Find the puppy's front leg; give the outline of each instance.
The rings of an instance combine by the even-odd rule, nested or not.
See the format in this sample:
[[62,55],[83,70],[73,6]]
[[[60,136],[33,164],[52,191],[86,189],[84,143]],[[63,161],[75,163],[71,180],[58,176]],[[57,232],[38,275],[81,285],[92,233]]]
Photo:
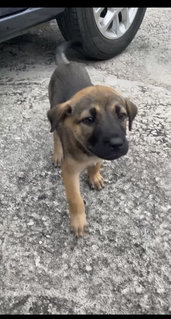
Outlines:
[[61,165],[63,158],[63,149],[61,141],[59,136],[57,132],[58,131],[54,131],[53,135],[54,143],[54,153],[52,159],[53,162],[56,167],[59,165]]
[[99,190],[100,190],[104,187],[104,183],[103,178],[100,173],[100,168],[102,164],[102,161],[100,161],[93,166],[91,166],[87,168],[88,174],[89,182],[93,189],[94,187]]
[[71,227],[74,231],[76,236],[83,236],[87,225],[85,211],[84,203],[80,193],[80,189],[79,178],[80,173],[75,171],[64,162],[62,166],[62,172],[63,182],[65,187],[67,199],[69,203],[70,216],[71,222]]

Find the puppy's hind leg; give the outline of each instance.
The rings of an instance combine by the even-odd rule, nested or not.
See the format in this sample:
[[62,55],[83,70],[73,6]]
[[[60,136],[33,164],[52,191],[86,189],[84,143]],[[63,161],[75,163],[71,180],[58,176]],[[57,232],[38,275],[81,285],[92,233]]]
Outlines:
[[54,145],[54,153],[52,159],[53,163],[55,166],[56,167],[61,165],[63,158],[63,149],[61,141],[59,136],[57,132],[56,131],[53,133]]

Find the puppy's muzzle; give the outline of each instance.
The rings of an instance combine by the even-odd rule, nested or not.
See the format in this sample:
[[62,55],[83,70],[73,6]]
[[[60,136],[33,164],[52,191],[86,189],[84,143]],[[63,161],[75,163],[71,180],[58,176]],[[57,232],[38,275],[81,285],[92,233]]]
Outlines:
[[128,142],[125,135],[124,131],[118,125],[111,128],[96,131],[93,136],[89,139],[89,150],[97,156],[103,159],[112,160],[116,159],[124,155],[128,152]]
[[119,138],[113,138],[109,139],[108,143],[102,143],[94,149],[94,151],[100,158],[108,160],[113,160],[125,155],[128,151],[128,142],[126,139],[122,140],[122,139],[118,137]]

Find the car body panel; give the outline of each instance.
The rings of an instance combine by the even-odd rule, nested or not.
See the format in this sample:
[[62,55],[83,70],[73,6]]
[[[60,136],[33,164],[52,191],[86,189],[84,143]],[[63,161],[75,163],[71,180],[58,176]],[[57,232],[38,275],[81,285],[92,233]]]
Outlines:
[[[26,32],[29,28],[39,24],[50,20],[56,18],[56,17],[59,13],[63,12],[65,8],[60,7],[56,8],[56,7],[51,8],[47,7],[42,7],[44,8],[0,8],[0,43],[7,40],[15,37]],[[5,12],[5,9],[14,9],[12,10],[6,10]],[[15,11],[20,11],[18,12]]]
[[11,15],[15,13],[23,11],[27,9],[26,7],[15,7],[11,8],[7,7],[6,9],[6,7],[4,8],[0,7],[0,18]]

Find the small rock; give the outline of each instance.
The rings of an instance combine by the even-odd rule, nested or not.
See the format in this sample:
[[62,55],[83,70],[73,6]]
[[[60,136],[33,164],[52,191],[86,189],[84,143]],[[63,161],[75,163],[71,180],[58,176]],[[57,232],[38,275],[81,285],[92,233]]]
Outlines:
[[29,226],[32,226],[34,223],[33,219],[32,221],[31,219],[28,223]]
[[90,272],[92,269],[92,267],[88,265],[87,267],[86,265],[86,271]]
[[122,290],[122,294],[125,295],[129,293],[130,291],[130,289],[128,288],[126,288]]
[[135,290],[137,294],[143,293],[142,292],[142,287],[136,287]]

